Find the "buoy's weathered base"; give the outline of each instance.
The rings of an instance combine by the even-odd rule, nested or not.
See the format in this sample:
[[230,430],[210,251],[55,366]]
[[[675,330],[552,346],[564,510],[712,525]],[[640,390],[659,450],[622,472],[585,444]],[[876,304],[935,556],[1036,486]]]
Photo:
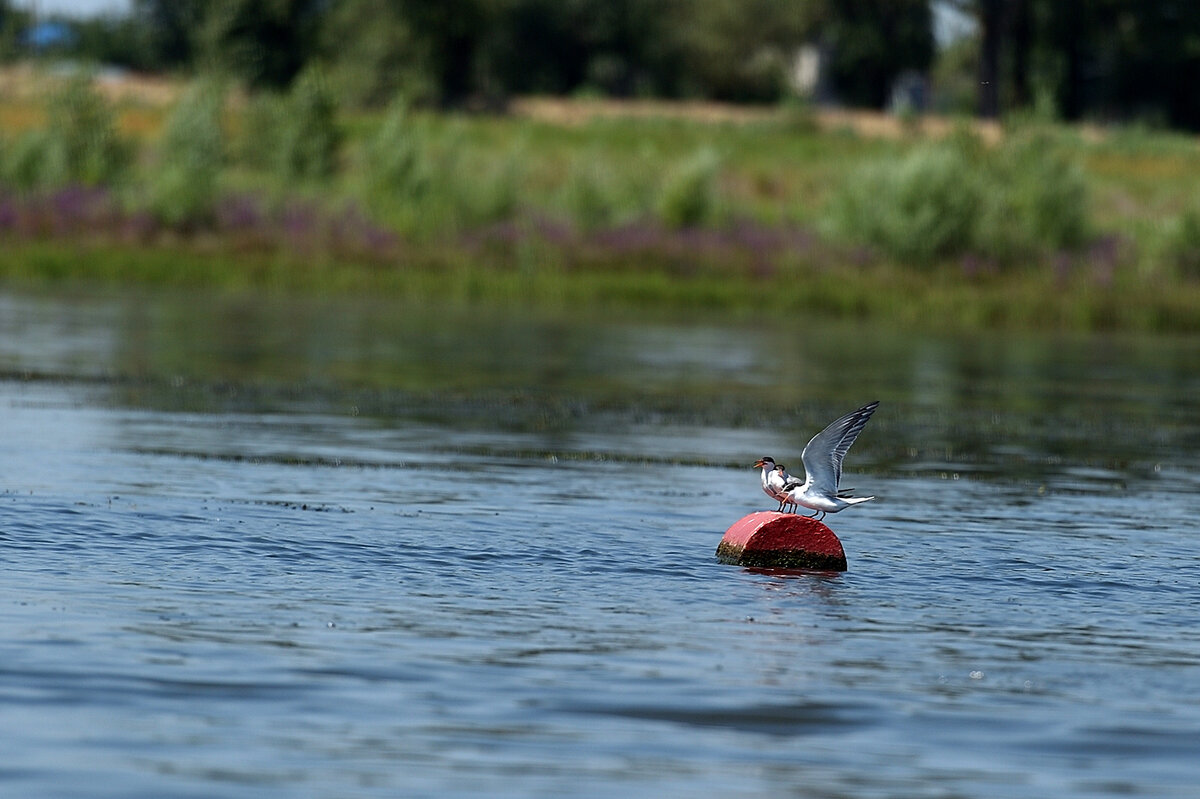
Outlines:
[[764,511],[750,514],[737,522],[727,530],[717,549],[717,556],[720,561],[736,565],[763,568],[780,568],[828,571],[846,571],[847,563],[841,542],[829,527],[817,520],[794,514]]

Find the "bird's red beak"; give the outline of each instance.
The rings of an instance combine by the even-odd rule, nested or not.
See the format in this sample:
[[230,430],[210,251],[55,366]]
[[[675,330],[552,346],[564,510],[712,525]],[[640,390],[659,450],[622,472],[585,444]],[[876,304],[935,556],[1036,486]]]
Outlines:
[[763,460],[760,459],[755,462],[754,467],[757,468],[762,468],[765,464]]

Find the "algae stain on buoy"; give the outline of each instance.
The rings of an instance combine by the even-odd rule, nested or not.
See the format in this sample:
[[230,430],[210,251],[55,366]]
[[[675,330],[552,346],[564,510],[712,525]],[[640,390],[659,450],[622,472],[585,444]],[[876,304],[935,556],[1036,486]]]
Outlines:
[[846,571],[847,562],[841,542],[829,527],[814,518],[763,510],[744,517],[729,528],[717,548],[717,557],[721,562],[750,567],[803,569],[825,571]]

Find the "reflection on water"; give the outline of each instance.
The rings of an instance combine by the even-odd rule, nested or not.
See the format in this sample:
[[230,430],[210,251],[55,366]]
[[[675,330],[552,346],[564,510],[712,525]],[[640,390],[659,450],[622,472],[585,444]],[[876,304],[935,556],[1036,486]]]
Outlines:
[[[9,297],[0,300],[0,375],[98,381],[111,405],[169,411],[241,413],[259,420],[265,413],[309,413],[371,417],[388,435],[415,423],[513,433],[470,454],[512,450],[728,464],[740,463],[759,449],[795,453],[826,420],[875,397],[885,404],[854,452],[860,469],[1112,483],[1159,475],[1198,443],[1193,403],[1200,390],[1200,340],[1004,334],[930,336],[846,322],[718,325],[696,321],[540,317],[535,314],[399,305],[394,303],[248,298],[143,297],[69,301]],[[629,438],[613,448],[612,433]]]
[[[1200,777],[1200,563],[1196,545],[1197,339],[920,335],[856,324],[720,324],[710,319],[570,318],[364,302],[190,296],[0,297],[0,705],[4,718],[0,793],[27,796],[331,796],[586,795],[1189,796]],[[847,459],[847,472],[880,500],[830,519],[846,546],[850,570],[833,576],[744,570],[716,564],[712,551],[728,524],[765,504],[750,463],[764,453],[795,463],[806,439],[832,417],[875,397],[884,403]]]

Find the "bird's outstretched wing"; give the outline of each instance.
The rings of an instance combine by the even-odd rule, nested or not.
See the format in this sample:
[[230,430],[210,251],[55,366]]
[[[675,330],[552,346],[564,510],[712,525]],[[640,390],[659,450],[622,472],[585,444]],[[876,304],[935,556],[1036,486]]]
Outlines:
[[836,495],[842,471],[843,458],[880,403],[875,401],[837,419],[810,440],[803,451],[802,461],[813,490],[831,496]]

